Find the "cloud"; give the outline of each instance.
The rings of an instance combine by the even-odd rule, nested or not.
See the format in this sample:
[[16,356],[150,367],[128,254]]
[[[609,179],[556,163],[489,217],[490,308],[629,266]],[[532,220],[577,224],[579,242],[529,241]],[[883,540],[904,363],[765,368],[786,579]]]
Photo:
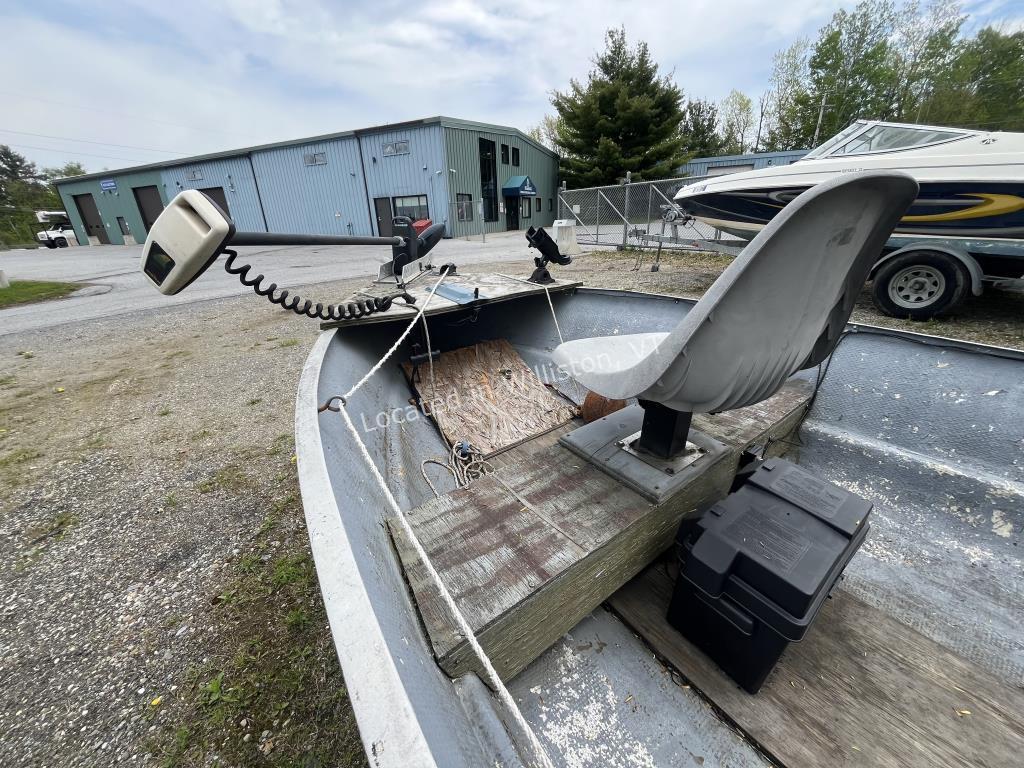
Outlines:
[[[8,31],[0,51],[0,88],[5,106],[0,128],[183,152],[191,154],[441,114],[513,125],[526,129],[550,111],[549,91],[567,87],[570,78],[584,79],[607,28],[625,24],[630,39],[645,39],[663,71],[670,72],[688,95],[719,100],[735,87],[755,97],[767,86],[772,54],[802,35],[813,36],[839,6],[851,6],[851,0],[787,0],[783,7],[760,0],[659,0],[642,3],[600,0],[590,2],[526,3],[461,0],[423,0],[413,3],[390,0],[229,0],[220,4],[199,0],[156,3],[146,0],[80,5],[52,0],[42,0],[28,7],[0,11],[0,27]],[[0,142],[53,147],[53,151],[23,150],[32,159],[46,165],[80,157],[91,170],[170,158],[170,154],[0,134]],[[1000,0],[982,0],[987,9],[1002,7]]]

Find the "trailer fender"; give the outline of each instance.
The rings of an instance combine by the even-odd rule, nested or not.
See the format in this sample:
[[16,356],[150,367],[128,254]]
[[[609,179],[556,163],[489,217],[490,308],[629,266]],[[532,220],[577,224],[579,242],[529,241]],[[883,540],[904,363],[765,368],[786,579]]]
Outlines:
[[977,261],[966,251],[946,243],[933,243],[926,241],[918,241],[890,253],[877,261],[871,270],[869,278],[873,279],[880,267],[888,261],[898,256],[920,250],[924,250],[943,253],[961,262],[967,270],[971,280],[971,291],[974,296],[980,296],[983,291],[983,272]]

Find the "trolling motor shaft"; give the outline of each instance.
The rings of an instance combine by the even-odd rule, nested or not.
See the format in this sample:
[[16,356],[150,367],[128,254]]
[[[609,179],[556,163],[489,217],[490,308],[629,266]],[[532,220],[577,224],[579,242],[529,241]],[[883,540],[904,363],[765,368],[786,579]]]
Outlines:
[[143,273],[158,290],[167,295],[177,294],[209,268],[228,246],[259,245],[390,245],[392,249],[391,271],[398,286],[402,286],[402,268],[426,255],[440,240],[444,233],[444,224],[435,224],[418,234],[407,217],[396,217],[393,224],[397,234],[390,237],[380,237],[286,234],[255,232],[237,232],[233,222],[212,200],[197,190],[185,190],[177,195],[154,222],[143,249],[141,264]]

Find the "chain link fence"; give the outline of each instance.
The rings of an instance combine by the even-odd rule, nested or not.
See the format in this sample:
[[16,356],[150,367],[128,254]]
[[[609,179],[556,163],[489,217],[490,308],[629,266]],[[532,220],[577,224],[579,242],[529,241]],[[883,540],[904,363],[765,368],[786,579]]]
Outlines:
[[673,202],[674,195],[685,185],[701,181],[708,177],[684,177],[672,179],[636,182],[571,190],[560,190],[558,200],[558,218],[575,221],[578,244],[599,245],[623,248],[671,248],[685,250],[710,250],[737,251],[746,243],[699,221],[685,221],[685,215]]

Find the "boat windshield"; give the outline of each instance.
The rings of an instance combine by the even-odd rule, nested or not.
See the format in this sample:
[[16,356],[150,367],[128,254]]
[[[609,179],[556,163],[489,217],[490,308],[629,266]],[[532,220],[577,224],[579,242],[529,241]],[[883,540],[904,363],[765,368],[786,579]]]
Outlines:
[[825,142],[807,154],[803,159],[810,159],[823,156],[829,153],[832,148],[863,130],[867,124],[866,121],[858,120],[851,124],[842,131]]
[[857,155],[878,152],[886,152],[927,146],[961,138],[969,134],[964,132],[930,127],[877,124],[865,128],[868,124],[863,121],[858,121],[807,155],[806,158],[847,155]]

